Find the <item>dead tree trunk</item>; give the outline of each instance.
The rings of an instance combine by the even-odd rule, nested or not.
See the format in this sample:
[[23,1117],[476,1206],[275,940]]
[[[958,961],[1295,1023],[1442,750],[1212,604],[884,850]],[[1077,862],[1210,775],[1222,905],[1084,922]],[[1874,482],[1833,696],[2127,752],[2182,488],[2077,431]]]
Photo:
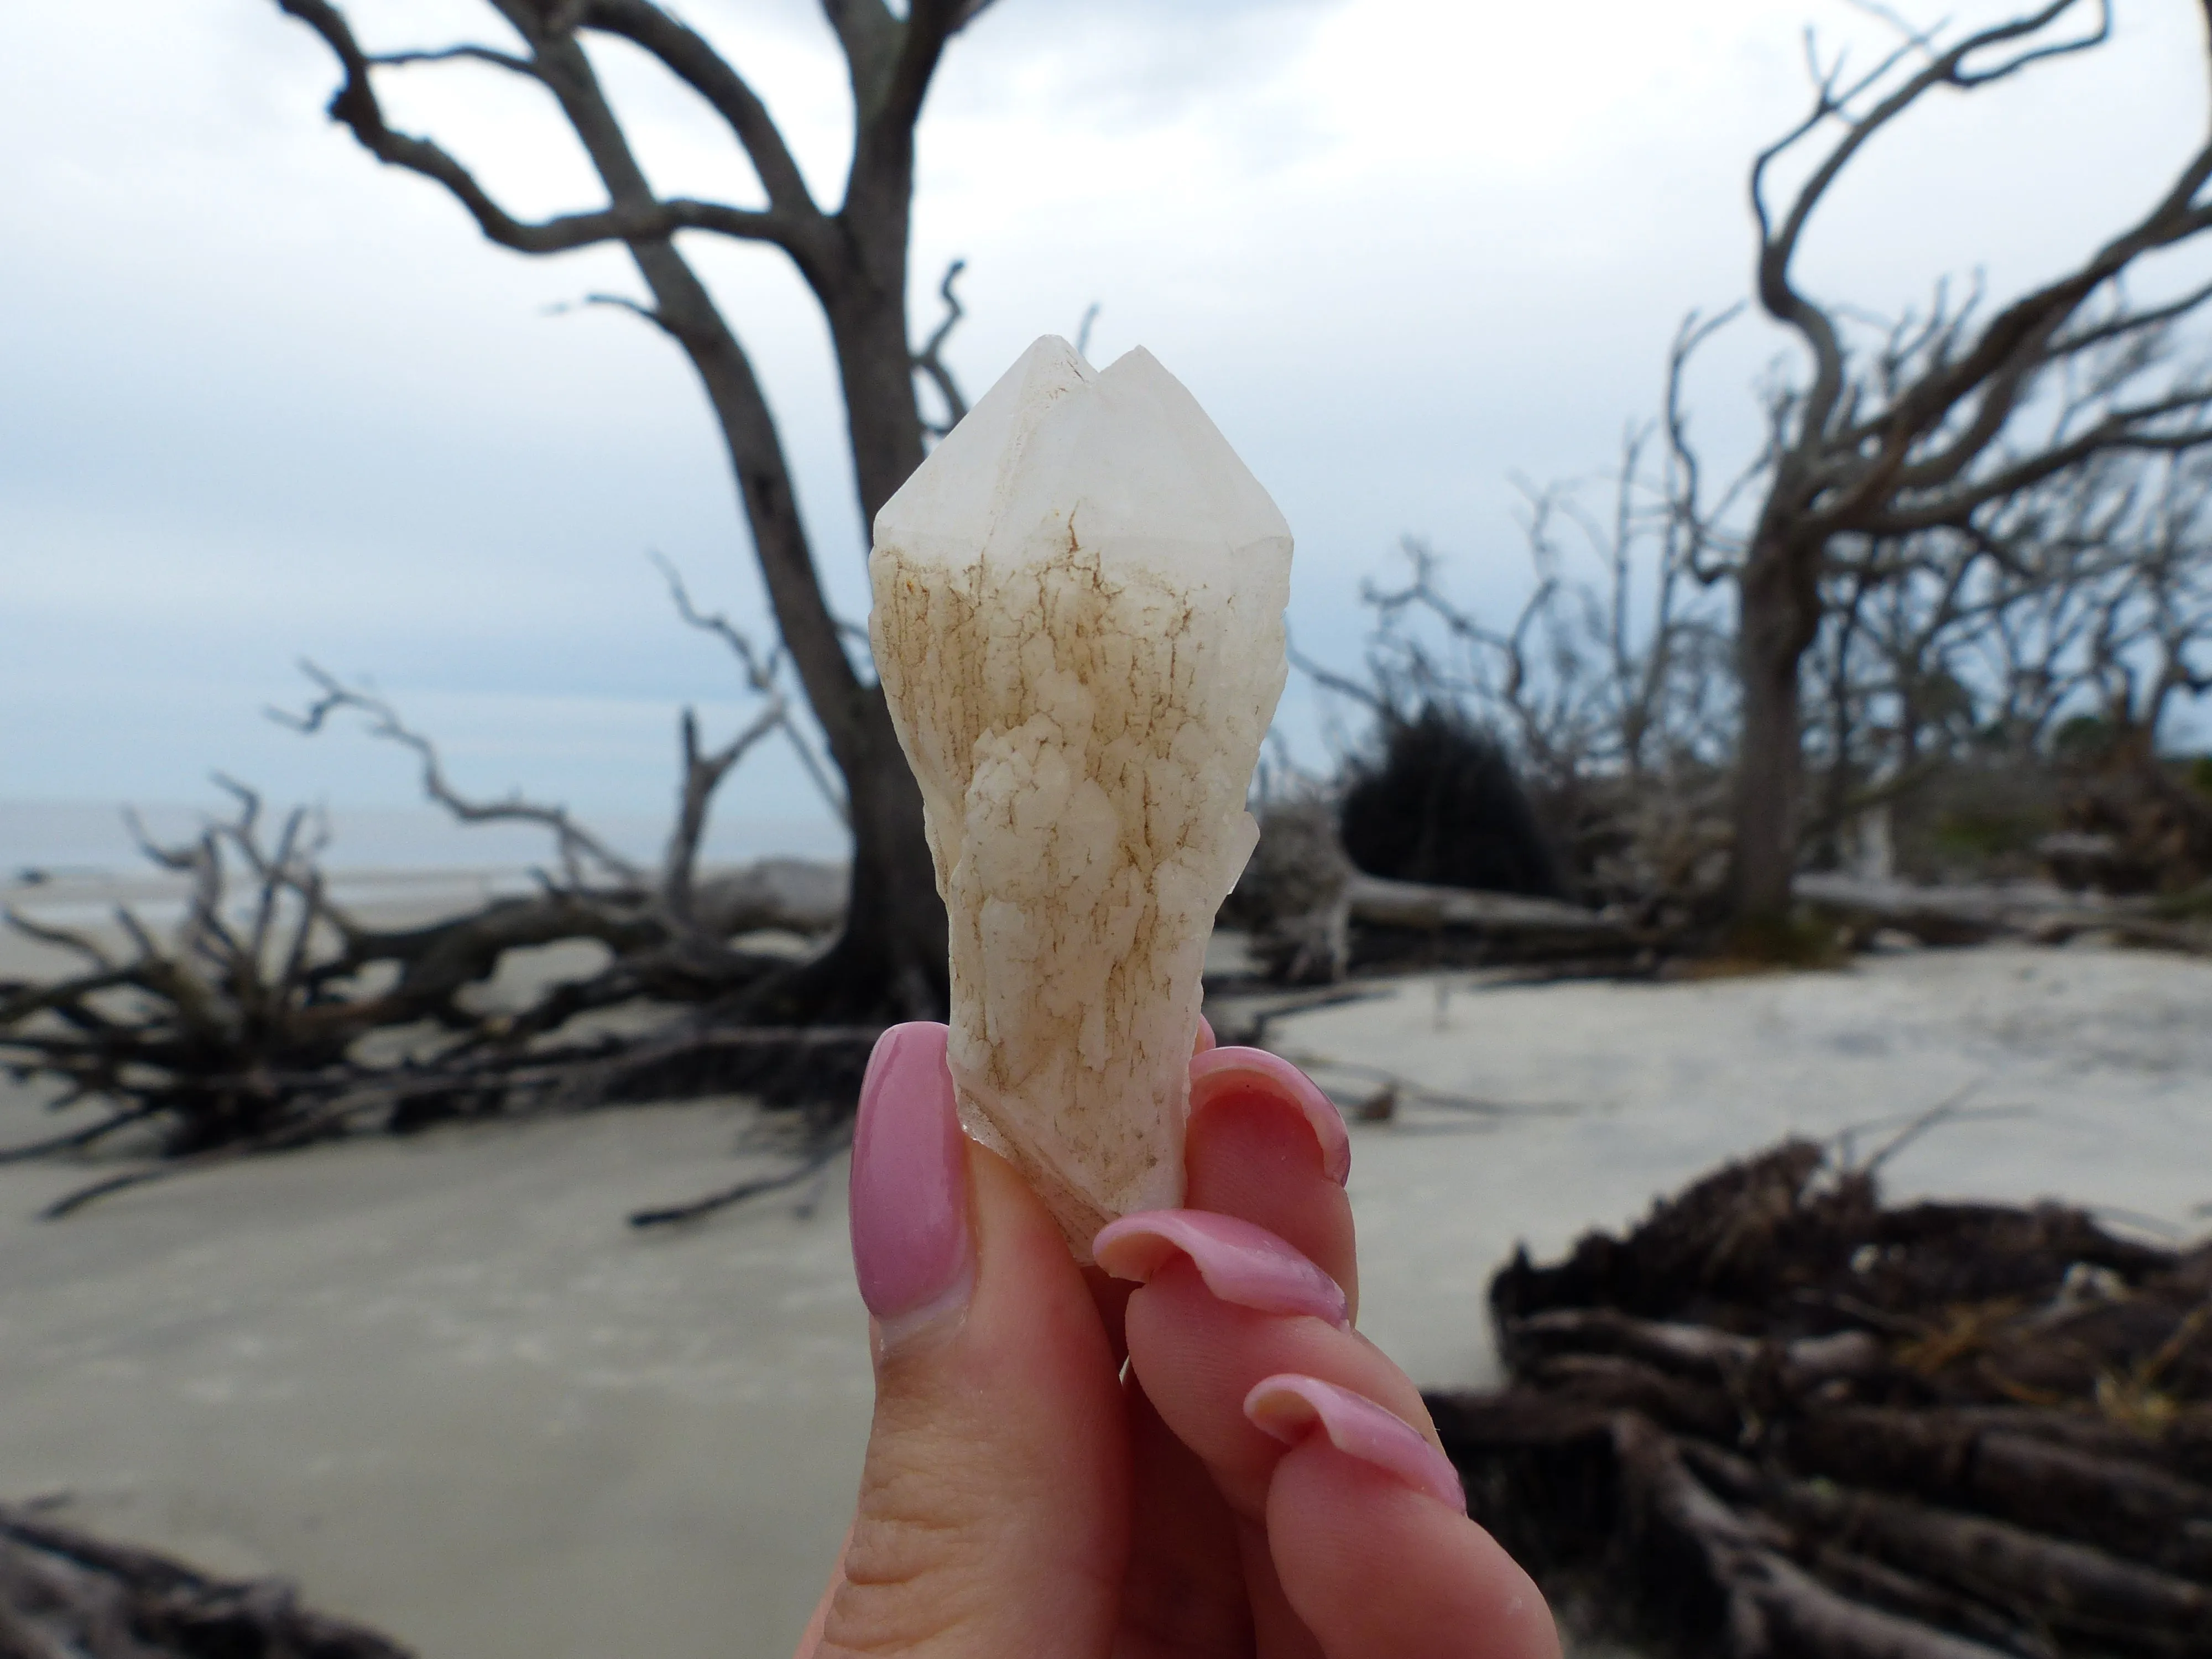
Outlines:
[[[807,968],[759,988],[750,1011],[778,1023],[862,1016],[887,1009],[906,1018],[938,1018],[946,1005],[945,917],[923,833],[921,796],[895,735],[881,688],[855,672],[821,590],[779,435],[746,355],[702,284],[669,242],[633,252],[655,296],[658,315],[695,364],[718,418],[780,632],[845,784],[853,848],[846,926],[836,947]],[[875,464],[860,473],[861,507],[867,521],[921,459],[920,427],[905,352],[903,307],[896,339],[911,432],[910,455],[890,441],[882,407],[851,404],[854,385],[881,390],[890,379],[883,327],[853,341],[834,333],[848,389],[848,422],[854,456],[872,455]],[[903,224],[898,248],[903,288]]]
[[[330,111],[379,160],[426,177],[456,198],[491,241],[532,255],[617,242],[630,253],[650,300],[614,301],[649,319],[687,354],[718,422],[774,616],[846,788],[854,844],[847,930],[833,952],[760,988],[743,1012],[782,1019],[940,1013],[946,1003],[945,919],[923,835],[921,802],[877,684],[854,666],[823,593],[779,433],[743,344],[675,239],[685,232],[773,243],[790,258],[822,307],[835,347],[863,518],[867,522],[922,459],[921,427],[905,313],[915,125],[944,46],[989,0],[915,0],[901,16],[878,0],[823,0],[848,65],[854,107],[854,146],[842,204],[833,213],[817,206],[762,99],[702,35],[649,0],[488,0],[525,42],[526,55],[481,46],[370,56],[330,0],[278,0],[329,46],[345,76]],[[605,208],[524,222],[507,213],[459,162],[433,142],[388,126],[372,80],[376,70],[455,59],[498,68],[544,87],[580,140],[608,196]],[[655,193],[579,39],[592,33],[620,38],[648,54],[699,96],[729,129],[768,198],[757,210]]]
[[1739,925],[1779,919],[1789,908],[1796,854],[1802,775],[1801,664],[1819,629],[1818,557],[1805,558],[1786,543],[1768,540],[1753,548],[1738,581],[1738,664],[1741,696],[1731,901]]

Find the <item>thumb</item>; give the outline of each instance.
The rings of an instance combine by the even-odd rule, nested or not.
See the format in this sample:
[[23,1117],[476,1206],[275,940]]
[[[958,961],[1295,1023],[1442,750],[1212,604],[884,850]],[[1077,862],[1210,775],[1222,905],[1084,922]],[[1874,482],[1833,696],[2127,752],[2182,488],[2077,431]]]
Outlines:
[[817,1656],[960,1656],[960,1659],[1103,1655],[1110,1642],[1126,1556],[1127,1434],[1115,1362],[1089,1291],[1054,1224],[1012,1168],[962,1133],[945,1060],[946,1028],[919,1022],[892,1028],[878,1042],[862,1091],[851,1174],[852,1237],[859,1287],[871,1313],[877,1396],[859,1504],[839,1572],[817,1617]]

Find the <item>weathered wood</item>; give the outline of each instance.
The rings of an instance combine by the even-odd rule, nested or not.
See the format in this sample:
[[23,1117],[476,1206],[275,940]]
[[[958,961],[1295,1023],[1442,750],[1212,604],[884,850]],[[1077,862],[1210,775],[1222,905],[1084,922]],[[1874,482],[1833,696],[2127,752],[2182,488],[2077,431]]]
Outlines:
[[1917,886],[1827,872],[1799,875],[1795,890],[1798,900],[1866,937],[1885,928],[1905,933],[1926,945],[1942,946],[1975,945],[2004,939],[2057,945],[2083,935],[2108,935],[2128,945],[2196,954],[2212,953],[2212,928],[2161,916],[2158,900],[2088,901],[2057,888],[2019,884],[2002,886]]
[[[743,1089],[776,1106],[828,1102],[849,1111],[867,1051],[882,1023],[766,1022],[732,1005],[792,962],[788,948],[747,948],[746,935],[769,930],[798,937],[802,951],[836,929],[844,899],[842,868],[787,858],[696,878],[690,869],[698,823],[680,830],[668,863],[685,872],[680,907],[659,884],[552,888],[413,927],[368,928],[331,901],[301,813],[290,816],[273,846],[261,833],[258,798],[239,787],[240,812],[182,848],[145,847],[155,861],[191,879],[185,914],[166,941],[121,912],[132,955],[118,960],[102,941],[15,916],[18,927],[83,957],[88,971],[42,984],[0,987],[0,1060],[67,1085],[60,1106],[97,1101],[102,1114],[92,1123],[0,1150],[0,1162],[78,1152],[132,1124],[150,1129],[155,1160],[106,1174],[48,1207],[56,1218],[107,1194],[241,1156],[299,1146],[365,1127],[403,1131],[440,1119]],[[513,952],[568,940],[596,940],[610,958],[593,972],[536,988],[523,1007],[501,1006],[480,993]],[[628,1004],[622,1028],[579,1038],[578,1018]],[[234,873],[244,870],[250,929],[237,927]],[[817,1139],[835,1141],[839,1125],[825,1119]]]
[[1587,943],[1632,944],[1634,936],[1620,919],[1562,901],[1403,882],[1355,872],[1347,884],[1352,919],[1362,924],[1414,929],[1461,928],[1504,937],[1571,938]]
[[1907,1492],[1928,1501],[2005,1516],[2055,1535],[2094,1542],[2212,1583],[2212,1489],[2160,1466],[2159,1442],[2122,1431],[2126,1446],[2121,1455],[2056,1442],[2045,1433],[1988,1426],[1956,1413],[1871,1407],[1817,1413],[1791,1429],[1792,1460],[1810,1473]]
[[1491,1301],[1512,1385],[1495,1394],[1432,1395],[1430,1408],[1480,1518],[1540,1574],[1596,1571],[1667,1640],[1739,1656],[2022,1656],[2212,1653],[2212,1244],[2180,1253],[2116,1238],[2063,1205],[1882,1204],[1869,1167],[1837,1167],[1810,1143],[1788,1143],[1698,1180],[1622,1238],[1591,1234],[1556,1267],[1516,1259],[1494,1279]]
[[1767,1476],[1747,1462],[1708,1446],[1690,1445],[1685,1454],[1693,1468],[1738,1503],[1753,1504],[1880,1558],[1893,1568],[1947,1583],[1957,1590],[1997,1598],[2058,1628],[2176,1653],[2212,1650],[2212,1589],[2079,1543],[2051,1539],[2023,1527],[1833,1483],[1790,1480]]
[[1652,1522],[1691,1546],[1728,1598],[1728,1648],[1734,1659],[1991,1659],[1999,1650],[1839,1595],[1795,1566],[1777,1547],[1782,1540],[1724,1502],[1691,1474],[1674,1442],[1632,1415],[1622,1417],[1613,1427],[1624,1476]]
[[6,1659],[412,1659],[410,1651],[370,1629],[301,1608],[290,1585],[274,1580],[218,1580],[160,1553],[94,1537],[19,1506],[0,1505],[0,1654]]
[[1524,1352],[1539,1354],[1569,1348],[1622,1352],[1662,1367],[1711,1378],[1741,1376],[1761,1366],[1774,1370],[1792,1390],[1804,1390],[1832,1378],[1869,1375],[1888,1364],[1887,1355],[1878,1340],[1864,1331],[1844,1331],[1778,1344],[1764,1342],[1695,1324],[1636,1319],[1609,1309],[1559,1309],[1533,1315],[1519,1322],[1515,1333]]

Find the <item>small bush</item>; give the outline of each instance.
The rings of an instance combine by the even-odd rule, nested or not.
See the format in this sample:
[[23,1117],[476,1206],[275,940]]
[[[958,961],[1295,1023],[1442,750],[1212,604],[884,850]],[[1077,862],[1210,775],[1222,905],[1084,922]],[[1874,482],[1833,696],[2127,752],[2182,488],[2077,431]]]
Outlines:
[[1385,717],[1369,754],[1352,763],[1340,816],[1344,849],[1357,867],[1373,875],[1435,884],[1555,897],[1568,896],[1557,859],[1503,747],[1493,737],[1450,711],[1430,703],[1412,719]]

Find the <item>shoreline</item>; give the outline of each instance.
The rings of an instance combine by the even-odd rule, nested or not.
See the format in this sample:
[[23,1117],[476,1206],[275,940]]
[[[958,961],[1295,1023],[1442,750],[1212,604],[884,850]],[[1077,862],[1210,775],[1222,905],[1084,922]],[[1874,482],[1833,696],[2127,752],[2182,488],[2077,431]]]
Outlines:
[[[847,1516],[870,1408],[865,1324],[847,1260],[842,1162],[819,1182],[658,1237],[625,1227],[629,1208],[686,1199],[742,1175],[734,1151],[757,1121],[744,1102],[727,1098],[445,1127],[239,1162],[121,1194],[58,1224],[30,1217],[86,1173],[68,1163],[0,1166],[0,1496],[69,1493],[61,1518],[234,1572],[280,1572],[313,1605],[378,1626],[433,1659],[595,1659],[611,1651],[782,1659],[811,1609]],[[1362,1237],[1362,1328],[1425,1386],[1480,1385],[1496,1376],[1483,1300],[1490,1275],[1519,1243],[1551,1259],[1588,1227],[1619,1228],[1698,1172],[1791,1133],[1855,1135],[1858,1157],[1947,1099],[1953,1115],[1899,1151],[1883,1176],[1897,1197],[2068,1198],[2163,1238],[2212,1229],[2212,963],[2107,949],[1993,948],[1875,956],[1843,971],[1729,980],[1500,987],[1450,973],[1374,984],[1376,995],[1279,1020],[1270,1041],[1350,1097],[1385,1073],[1405,1085],[1389,1121],[1353,1123],[1352,1194]],[[11,1134],[40,1121],[25,1091],[0,1090],[0,1121]]]

